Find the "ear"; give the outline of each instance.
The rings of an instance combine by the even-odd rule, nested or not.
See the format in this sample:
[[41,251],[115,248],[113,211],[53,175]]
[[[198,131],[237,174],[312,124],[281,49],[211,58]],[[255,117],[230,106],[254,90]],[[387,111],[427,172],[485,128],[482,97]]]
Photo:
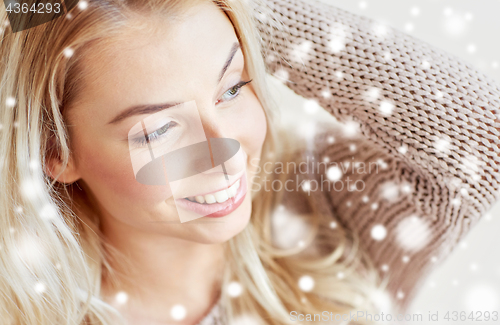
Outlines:
[[76,181],[81,178],[78,172],[75,164],[72,157],[70,156],[67,166],[63,169],[63,165],[62,161],[58,158],[54,157],[47,160],[46,166],[44,172],[52,179],[62,183],[70,184]]

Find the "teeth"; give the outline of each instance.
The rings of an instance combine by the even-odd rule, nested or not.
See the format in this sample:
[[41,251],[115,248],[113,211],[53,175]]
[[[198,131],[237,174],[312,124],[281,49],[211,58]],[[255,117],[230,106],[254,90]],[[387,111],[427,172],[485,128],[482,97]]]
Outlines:
[[201,204],[205,203],[207,204],[218,203],[222,203],[235,196],[240,186],[240,180],[237,181],[237,182],[227,189],[216,192],[212,194],[208,194],[203,196],[190,197],[186,198],[191,201],[200,203]]
[[211,203],[215,203],[216,201],[215,196],[211,194],[208,194],[204,196],[206,203],[211,204]]

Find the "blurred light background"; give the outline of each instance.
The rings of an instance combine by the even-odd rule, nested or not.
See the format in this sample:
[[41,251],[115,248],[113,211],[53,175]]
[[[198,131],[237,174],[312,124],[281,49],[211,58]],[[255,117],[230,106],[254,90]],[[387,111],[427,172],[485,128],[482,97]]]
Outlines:
[[[336,7],[377,20],[411,35],[457,56],[496,80],[500,83],[500,20],[500,0],[422,0],[418,1],[400,0],[320,0]],[[411,322],[407,324],[500,324],[500,201],[489,212],[469,233],[463,242],[456,247],[453,253],[424,280],[408,313],[422,313],[424,321]],[[271,85],[278,104],[287,113],[282,115],[282,123],[291,127],[298,127],[297,120],[303,122],[312,116],[304,111],[307,104],[303,98],[296,95],[275,78],[270,76]],[[499,319],[495,322],[467,319],[463,321],[446,321],[443,316],[449,311],[466,312],[467,317],[472,312],[497,311]],[[313,118],[329,119],[335,124],[335,119],[325,112],[321,112]],[[434,313],[438,312],[439,321],[427,321],[429,312]],[[480,314],[474,313],[475,318]]]

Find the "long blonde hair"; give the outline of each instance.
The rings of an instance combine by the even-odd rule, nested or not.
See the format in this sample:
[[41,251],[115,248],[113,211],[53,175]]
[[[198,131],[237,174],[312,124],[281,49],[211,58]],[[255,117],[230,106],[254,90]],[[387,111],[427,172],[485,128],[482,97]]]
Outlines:
[[[102,274],[113,274],[109,261],[112,249],[107,247],[99,232],[99,218],[85,202],[85,193],[74,184],[66,185],[51,180],[44,172],[48,158],[57,157],[66,167],[70,154],[69,139],[63,116],[64,108],[78,90],[80,74],[78,69],[84,50],[120,31],[130,13],[162,12],[174,16],[194,1],[170,0],[135,1],[102,0],[90,1],[87,10],[73,10],[71,19],[62,17],[42,25],[13,34],[6,25],[7,17],[3,7],[0,13],[0,22],[6,29],[0,29],[0,104],[0,246],[0,324],[112,324],[118,312],[99,298]],[[221,300],[231,324],[240,316],[251,316],[259,324],[291,324],[290,311],[314,314],[327,310],[336,313],[348,313],[352,310],[374,310],[371,294],[378,289],[379,280],[368,259],[358,247],[355,235],[340,228],[333,232],[328,226],[332,219],[314,210],[308,218],[315,225],[313,238],[322,243],[322,254],[313,258],[300,254],[312,240],[301,248],[285,251],[272,245],[271,219],[283,193],[262,191],[253,194],[252,217],[249,226],[226,244],[227,262],[222,289]],[[226,13],[233,23],[244,53],[247,68],[257,96],[265,109],[268,120],[268,131],[260,164],[295,159],[294,150],[284,142],[286,135],[280,134],[273,123],[274,105],[267,91],[265,76],[266,70],[249,1],[212,0]],[[230,297],[225,289],[230,281],[238,281],[246,289],[239,297]],[[302,291],[297,283],[302,275],[308,275],[317,283],[309,292]],[[72,51],[72,57],[66,56],[68,49]],[[280,175],[266,175],[277,179]]]

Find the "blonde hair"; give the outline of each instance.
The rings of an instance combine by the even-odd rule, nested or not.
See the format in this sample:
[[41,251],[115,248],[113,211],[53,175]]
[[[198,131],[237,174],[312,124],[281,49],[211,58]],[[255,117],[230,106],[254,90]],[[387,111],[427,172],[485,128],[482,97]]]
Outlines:
[[[14,34],[6,28],[0,42],[1,113],[0,120],[0,259],[0,324],[112,324],[119,313],[100,298],[100,287],[103,274],[114,275],[109,262],[113,252],[99,235],[98,218],[86,202],[84,192],[73,184],[67,185],[51,180],[44,172],[48,158],[57,157],[66,167],[70,153],[69,139],[63,116],[64,108],[78,90],[79,81],[82,75],[78,68],[85,50],[117,33],[130,15],[139,13],[166,12],[172,17],[193,1],[170,0],[136,1],[101,0],[91,1],[87,10],[75,10],[71,19],[60,18],[39,26]],[[332,219],[315,210],[307,219],[316,226],[308,245],[314,240],[322,246],[321,255],[313,258],[300,253],[309,246],[286,251],[272,245],[271,217],[283,193],[261,191],[253,194],[251,224],[227,243],[227,263],[223,281],[221,299],[230,323],[240,316],[249,315],[261,324],[290,324],[289,311],[314,314],[326,310],[336,313],[348,313],[352,310],[375,310],[370,294],[379,289],[379,280],[369,260],[359,248],[357,238],[348,231],[338,228],[333,232],[328,226]],[[286,135],[279,133],[273,123],[274,105],[265,85],[266,68],[261,53],[261,48],[248,1],[212,0],[225,12],[232,22],[243,49],[249,76],[253,81],[254,89],[265,110],[269,123],[261,163],[296,159],[295,150],[284,142]],[[229,297],[225,289],[230,281],[239,281],[246,290],[238,297]],[[302,275],[310,275],[317,284],[306,293],[297,284]],[[0,13],[0,23],[8,22],[4,9]],[[74,51],[70,59],[64,55],[66,48]],[[344,278],[337,277],[340,271]]]

